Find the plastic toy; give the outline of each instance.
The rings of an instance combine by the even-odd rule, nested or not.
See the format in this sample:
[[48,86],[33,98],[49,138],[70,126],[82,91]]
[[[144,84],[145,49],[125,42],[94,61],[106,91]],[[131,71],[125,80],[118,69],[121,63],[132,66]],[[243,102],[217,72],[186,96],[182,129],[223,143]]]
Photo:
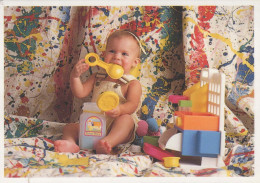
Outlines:
[[188,96],[176,95],[170,95],[168,98],[168,102],[170,103],[173,108],[174,111],[177,111],[178,109],[178,104],[180,100],[189,100],[189,97]]
[[189,100],[189,97],[188,96],[176,95],[171,95],[168,97],[168,101],[175,104],[179,104],[177,103],[181,100]]
[[145,143],[144,144],[143,149],[145,153],[161,161],[163,161],[163,158],[166,157],[174,157],[174,154],[171,153],[165,150],[162,150],[162,149],[151,144]]
[[[177,117],[175,128],[166,130],[158,140],[159,146],[163,149],[169,149],[179,151],[181,150],[182,156],[195,156],[201,157],[201,161],[200,166],[207,167],[219,167],[224,166],[223,158],[224,156],[225,142],[224,119],[224,105],[225,83],[225,75],[216,69],[203,69],[201,73],[200,82],[184,92],[184,95],[189,96],[192,103],[192,112],[180,111],[176,111],[174,112],[176,119]],[[194,112],[193,107],[194,103],[197,109],[202,107],[205,112]],[[193,165],[192,163],[187,165]]]
[[164,162],[164,166],[167,168],[175,167],[179,167],[179,163],[180,157],[165,157],[163,158]]
[[158,144],[159,136],[144,136],[143,138],[143,142],[146,143],[151,144],[157,147],[159,147],[159,142]]
[[158,141],[159,145],[160,148],[165,149],[170,149],[178,151],[181,151],[182,147],[182,143],[177,143],[182,141],[182,133],[178,133],[178,130],[176,128],[173,128],[166,130],[160,137]]
[[182,134],[183,134],[182,141],[182,155],[185,156],[195,156],[208,157],[212,157],[216,158],[217,156],[220,152],[220,132],[212,131],[206,131],[188,130],[184,130]]
[[211,113],[201,113],[182,111],[177,111],[176,110],[175,115],[179,117],[177,117],[177,122],[175,123],[176,127],[177,127],[182,130],[199,130],[218,131],[219,129],[219,116],[215,115]]
[[200,150],[198,150],[200,154],[207,154],[218,155],[220,152],[220,134],[221,136],[220,132],[204,131],[199,131],[198,134],[198,142],[200,142],[198,148]]
[[107,91],[99,95],[98,99],[97,100],[97,104],[99,108],[103,111],[105,111],[105,112],[113,109],[117,107],[119,103],[119,97],[115,92],[109,91]]
[[80,121],[79,140],[79,145],[80,149],[94,149],[96,144],[98,140],[102,139],[106,134],[106,122],[104,114],[100,111],[96,103],[94,102],[88,102],[83,104],[83,112],[80,116]]
[[178,111],[191,111],[192,103],[192,101],[190,100],[179,100],[178,107]]
[[187,96],[192,102],[191,112],[207,112],[208,94],[208,84],[201,86],[201,82],[198,82],[190,88],[183,92],[183,95]]
[[124,73],[124,69],[119,65],[115,64],[109,64],[102,61],[96,53],[88,53],[85,58],[85,62],[89,64],[91,66],[95,66],[97,65],[105,69],[107,73],[110,77],[114,79],[118,79],[122,77]]

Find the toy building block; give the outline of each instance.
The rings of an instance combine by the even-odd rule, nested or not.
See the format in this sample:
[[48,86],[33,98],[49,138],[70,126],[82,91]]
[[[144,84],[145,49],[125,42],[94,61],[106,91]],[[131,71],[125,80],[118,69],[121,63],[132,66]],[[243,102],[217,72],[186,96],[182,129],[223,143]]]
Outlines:
[[163,158],[166,157],[173,157],[176,156],[172,153],[168,151],[164,150],[161,149],[161,148],[151,145],[153,144],[144,143],[143,149],[145,153],[161,161],[163,161]]
[[180,100],[189,100],[189,97],[188,96],[180,95],[170,95],[168,98],[168,102],[171,103],[171,104],[174,109],[174,111],[177,111],[178,109],[178,104]]
[[198,149],[200,154],[213,154],[218,155],[220,152],[220,139],[221,135],[220,132],[204,131],[199,131],[198,134],[198,138],[199,144]]
[[145,136],[143,137],[144,143],[146,143],[151,144],[157,147],[159,147],[159,142],[158,144],[159,136]]
[[181,151],[182,149],[182,133],[178,133],[174,135],[173,135],[167,142],[165,146],[166,150],[167,149],[178,151]]
[[[205,141],[205,140],[202,142],[200,140],[199,135],[198,135],[200,131],[192,130],[185,130],[183,131],[182,148],[182,155],[185,156],[192,156],[209,157],[217,157],[217,154],[200,153],[200,147],[204,153],[205,152],[205,148],[204,150],[205,145],[201,143],[206,142]],[[209,139],[212,140],[208,143],[218,144],[216,143],[217,141],[219,145],[219,139]],[[219,149],[219,146],[218,147]]]
[[178,104],[179,100],[189,100],[189,97],[188,96],[180,95],[170,95],[168,99],[169,102],[173,103]]
[[199,82],[195,84],[194,85],[187,89],[183,92],[183,96],[191,97],[190,96],[190,95],[201,87],[201,83]]
[[192,101],[190,100],[179,100],[178,107],[178,111],[191,111],[192,103]]
[[197,83],[185,91],[184,90],[183,95],[189,97],[189,101],[190,99],[192,101],[192,105],[191,110],[193,112],[207,112],[208,102],[208,84],[206,84],[202,86],[200,82]]
[[215,131],[219,131],[219,116],[215,115],[211,113],[199,113],[183,111],[177,111],[176,114],[178,116],[176,126],[182,130],[198,130]]
[[[171,128],[167,130],[160,136],[160,137],[158,141],[159,145],[160,148],[164,149],[167,147],[165,147],[171,137],[172,138],[176,133],[177,135],[178,130],[175,128]],[[181,140],[178,141],[180,142],[176,141],[175,140],[174,144],[176,143],[177,145],[177,143],[181,145]],[[172,148],[167,148],[170,149]]]
[[[214,154],[216,155],[220,153],[220,142],[221,136],[220,132],[210,131],[193,131],[187,130],[189,131],[183,131],[183,133],[179,133],[178,134],[176,130],[170,129],[172,130],[167,130],[159,139],[159,146],[163,149],[168,149],[178,151],[182,151],[182,145],[184,145],[188,142],[189,145],[190,141],[190,140],[194,140],[196,145],[197,143],[198,145],[195,150],[191,150],[193,151],[197,151],[195,152],[201,156],[202,156],[206,154]],[[194,138],[190,139],[189,136],[190,138],[193,134]],[[184,154],[186,149],[188,148],[184,147]],[[188,138],[187,137],[189,138],[183,140],[183,138]],[[183,135],[184,132],[185,136],[185,137]]]

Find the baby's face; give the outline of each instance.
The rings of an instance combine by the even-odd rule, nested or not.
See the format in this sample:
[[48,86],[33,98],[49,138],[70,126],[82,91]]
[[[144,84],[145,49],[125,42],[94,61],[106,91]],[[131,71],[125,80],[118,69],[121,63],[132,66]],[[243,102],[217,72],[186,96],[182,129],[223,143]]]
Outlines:
[[139,51],[139,47],[137,43],[132,37],[128,37],[124,36],[125,37],[115,37],[110,40],[107,45],[105,55],[104,61],[107,63],[110,63],[117,64],[123,67],[124,71],[125,74],[129,74],[130,71],[132,67],[134,67],[138,64],[140,59],[138,57]]

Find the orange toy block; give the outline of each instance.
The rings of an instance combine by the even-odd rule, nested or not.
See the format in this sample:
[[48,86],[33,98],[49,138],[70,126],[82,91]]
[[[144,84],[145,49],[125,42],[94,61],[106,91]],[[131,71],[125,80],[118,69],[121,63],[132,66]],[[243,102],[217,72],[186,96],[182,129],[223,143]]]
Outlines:
[[176,124],[177,127],[183,130],[196,130],[215,131],[219,131],[219,116],[215,115],[211,113],[200,113],[196,112],[180,111],[175,111],[175,115],[178,116]]

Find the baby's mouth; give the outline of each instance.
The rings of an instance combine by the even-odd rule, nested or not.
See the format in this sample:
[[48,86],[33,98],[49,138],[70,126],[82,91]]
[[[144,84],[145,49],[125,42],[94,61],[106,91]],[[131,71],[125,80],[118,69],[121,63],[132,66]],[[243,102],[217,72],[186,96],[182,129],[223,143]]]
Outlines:
[[122,66],[120,64],[112,62],[111,64],[116,65]]

